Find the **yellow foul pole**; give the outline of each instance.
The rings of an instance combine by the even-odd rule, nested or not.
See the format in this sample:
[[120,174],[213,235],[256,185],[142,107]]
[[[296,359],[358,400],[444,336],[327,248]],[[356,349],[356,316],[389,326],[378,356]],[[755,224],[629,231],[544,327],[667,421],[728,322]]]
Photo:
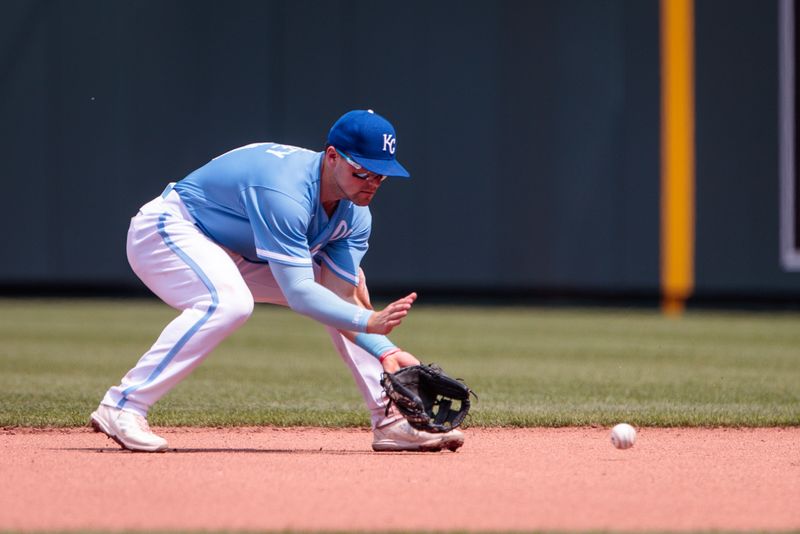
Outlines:
[[679,315],[684,309],[686,300],[692,293],[694,286],[694,246],[695,238],[694,173],[695,167],[694,136],[694,39],[693,0],[660,0],[661,22],[661,275],[662,311],[669,315]]

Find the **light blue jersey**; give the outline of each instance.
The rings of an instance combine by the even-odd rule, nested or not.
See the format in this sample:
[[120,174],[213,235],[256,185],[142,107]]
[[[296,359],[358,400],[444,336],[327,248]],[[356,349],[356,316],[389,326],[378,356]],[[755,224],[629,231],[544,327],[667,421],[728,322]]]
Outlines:
[[359,265],[367,249],[371,226],[371,215],[368,207],[357,206],[347,200],[340,200],[337,209],[329,219],[320,202],[320,169],[323,154],[296,147],[271,143],[260,143],[239,148],[219,156],[177,183],[175,189],[203,232],[216,242],[252,261],[311,267],[312,261],[323,262],[340,277],[357,286]]

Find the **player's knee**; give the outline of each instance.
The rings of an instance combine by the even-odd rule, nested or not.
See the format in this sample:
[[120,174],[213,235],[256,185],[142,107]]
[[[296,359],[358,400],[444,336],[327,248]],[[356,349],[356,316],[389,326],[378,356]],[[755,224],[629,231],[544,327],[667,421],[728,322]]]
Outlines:
[[254,300],[249,296],[246,298],[242,297],[238,298],[230,298],[222,300],[218,303],[216,313],[219,321],[230,327],[234,328],[239,326],[246,322],[252,314],[254,307]]

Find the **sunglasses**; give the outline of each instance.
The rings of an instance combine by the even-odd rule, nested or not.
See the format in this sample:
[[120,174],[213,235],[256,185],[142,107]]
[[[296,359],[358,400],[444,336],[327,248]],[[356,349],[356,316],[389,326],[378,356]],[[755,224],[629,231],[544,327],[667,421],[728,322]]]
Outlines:
[[[353,172],[352,175],[356,178],[363,180],[367,180],[371,179],[376,180],[380,183],[384,181],[388,177],[385,175],[379,175],[374,173],[368,172],[363,172],[359,173]],[[337,148],[334,147],[337,153],[350,165],[357,170],[361,170],[363,167],[349,156]]]

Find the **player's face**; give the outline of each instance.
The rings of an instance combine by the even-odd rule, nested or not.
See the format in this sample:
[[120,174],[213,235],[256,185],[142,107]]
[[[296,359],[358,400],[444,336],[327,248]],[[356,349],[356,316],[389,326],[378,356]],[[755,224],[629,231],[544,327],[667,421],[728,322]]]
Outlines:
[[335,176],[340,189],[346,198],[355,204],[361,206],[365,206],[369,204],[386,176],[374,174],[368,171],[349,158],[346,154],[336,150],[338,157]]

